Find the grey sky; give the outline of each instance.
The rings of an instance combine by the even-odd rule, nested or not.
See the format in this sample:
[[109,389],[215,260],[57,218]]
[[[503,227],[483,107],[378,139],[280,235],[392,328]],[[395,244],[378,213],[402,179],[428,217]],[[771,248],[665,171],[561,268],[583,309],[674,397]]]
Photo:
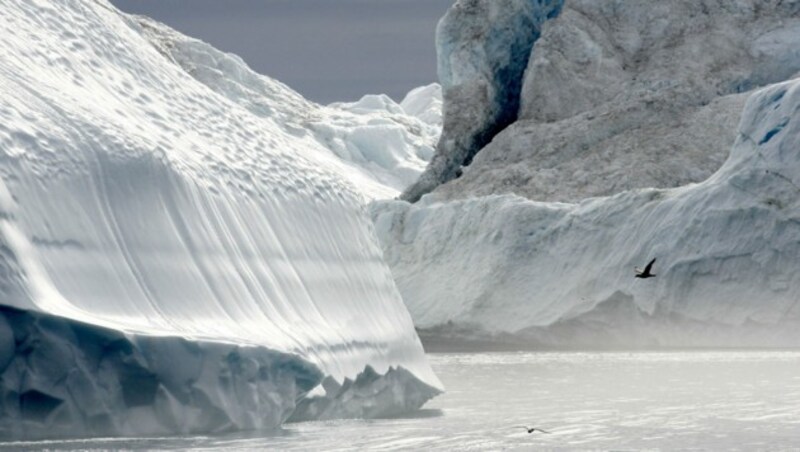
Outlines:
[[411,88],[436,81],[436,71],[434,37],[436,22],[455,0],[110,0],[123,11],[150,16],[186,34],[203,40],[222,50],[238,54],[255,70],[282,81],[312,100],[324,103],[341,100],[354,100],[368,93],[385,93],[399,100]]

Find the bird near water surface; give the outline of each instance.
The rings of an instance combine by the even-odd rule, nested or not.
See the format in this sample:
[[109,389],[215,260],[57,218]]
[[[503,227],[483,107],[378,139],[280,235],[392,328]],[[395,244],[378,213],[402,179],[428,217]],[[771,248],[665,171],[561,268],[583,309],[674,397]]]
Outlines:
[[533,433],[533,432],[537,431],[548,434],[552,432],[542,430],[544,429],[534,427],[530,427],[523,425],[515,426],[516,427],[520,427],[524,428],[527,432],[529,434]]

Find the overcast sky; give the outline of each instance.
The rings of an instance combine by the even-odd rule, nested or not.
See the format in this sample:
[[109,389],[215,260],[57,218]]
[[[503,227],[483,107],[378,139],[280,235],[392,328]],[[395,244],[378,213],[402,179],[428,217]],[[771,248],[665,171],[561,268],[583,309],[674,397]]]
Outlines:
[[454,0],[111,0],[120,10],[150,16],[186,34],[203,40],[222,50],[238,54],[255,70],[282,81],[312,100],[325,103],[342,100],[355,100],[368,93],[386,93],[398,100],[411,88],[436,81],[436,70],[434,36],[436,23]]

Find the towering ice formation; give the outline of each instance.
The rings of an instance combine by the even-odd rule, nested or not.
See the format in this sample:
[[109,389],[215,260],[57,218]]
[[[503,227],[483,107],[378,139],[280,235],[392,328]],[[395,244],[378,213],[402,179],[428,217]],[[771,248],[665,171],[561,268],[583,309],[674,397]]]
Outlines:
[[[426,361],[414,328],[376,243],[360,190],[390,191],[367,170],[336,156],[320,137],[348,144],[375,127],[424,138],[424,123],[406,115],[361,114],[312,105],[278,83],[254,74],[239,60],[144,19],[125,16],[104,1],[29,2],[11,0],[0,12],[0,305],[0,438],[76,435],[126,435],[224,431],[274,427],[288,418],[389,415],[416,408],[442,388]],[[320,129],[332,116],[342,127]]]
[[[681,1],[566,0],[558,16],[546,22],[531,52],[519,98],[504,101],[512,109],[519,107],[517,120],[484,146],[459,178],[443,184],[415,205],[397,201],[375,203],[372,212],[387,260],[418,328],[433,336],[458,339],[481,329],[492,340],[522,341],[516,345],[797,345],[799,282],[789,263],[798,260],[797,190],[800,184],[794,109],[798,104],[796,82],[769,88],[750,97],[756,88],[791,77],[800,67],[800,54],[794,45],[800,33],[800,3],[780,1]],[[439,53],[467,67],[493,68],[486,61],[503,61],[508,48],[494,51],[499,60],[476,52],[453,53],[454,41],[469,49],[492,41],[492,33],[481,32],[503,22],[511,27],[504,35],[532,36],[530,29],[497,20],[516,10],[509,2],[496,2],[499,13],[483,3],[460,1],[449,12],[439,29]],[[481,116],[480,106],[502,100],[466,95],[473,104],[449,96],[451,77],[444,70],[445,110],[444,130],[437,153],[419,185],[406,193],[413,200],[432,186],[429,174],[455,174],[449,137],[471,138],[463,127],[485,128],[495,123]],[[657,256],[655,280],[634,280],[632,267],[643,264]],[[465,11],[482,6],[489,9],[480,26]]]
[[413,202],[439,185],[459,176],[462,166],[469,165],[475,154],[489,142],[495,134],[517,119],[523,76],[534,43],[538,38],[544,23],[558,14],[564,0],[457,0],[438,24],[436,35],[438,58],[438,72],[445,98],[444,126],[435,156],[418,181],[403,193],[403,198]]
[[[501,132],[487,137],[470,165],[462,170],[464,175],[435,191],[440,200],[512,192],[535,200],[574,201],[590,196],[605,196],[629,189],[648,187],[673,187],[704,180],[720,167],[734,141],[736,125],[748,90],[787,79],[800,69],[800,54],[794,44],[800,32],[800,7],[797,2],[745,0],[735,2],[682,0],[678,1],[567,0],[557,18],[547,21],[534,45],[524,74],[518,77],[522,87],[519,99],[495,99],[515,114],[519,105],[519,119]],[[468,124],[493,124],[446,95],[444,132],[431,168],[446,155],[447,140]],[[452,55],[469,66],[476,58],[452,53],[450,40],[469,46],[476,40],[491,41],[488,37],[451,32],[448,39],[438,38],[441,58]],[[508,35],[533,36],[527,28],[520,26]],[[460,18],[461,30],[473,28],[473,20]],[[514,65],[508,65],[509,73],[522,74]],[[471,102],[478,102],[479,96],[469,96]],[[448,77],[442,76],[446,93]]]
[[[386,245],[385,255],[418,328],[427,329],[433,339],[480,340],[466,331],[484,331],[492,340],[511,341],[517,346],[553,345],[558,346],[797,346],[800,336],[800,276],[794,264],[800,260],[800,101],[800,79],[761,89],[748,100],[734,146],[725,165],[704,182],[673,189],[642,189],[623,192],[612,197],[590,198],[575,204],[537,202],[513,195],[493,196],[438,203],[426,198],[414,205],[397,200],[373,206],[376,229]],[[656,256],[655,279],[634,279],[634,266],[641,266]]]

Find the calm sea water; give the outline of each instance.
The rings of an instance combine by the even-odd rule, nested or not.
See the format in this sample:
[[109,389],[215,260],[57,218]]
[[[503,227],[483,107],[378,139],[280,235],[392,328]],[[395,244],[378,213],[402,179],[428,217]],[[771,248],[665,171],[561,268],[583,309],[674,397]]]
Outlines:
[[[800,352],[518,353],[430,354],[430,360],[449,392],[429,402],[425,409],[413,417],[369,421],[353,420],[291,424],[273,435],[242,435],[219,437],[187,437],[0,444],[0,449],[115,449],[119,448],[185,450],[233,449],[246,450],[513,450],[548,449],[800,449]],[[527,434],[520,424],[539,427],[552,432]]]

